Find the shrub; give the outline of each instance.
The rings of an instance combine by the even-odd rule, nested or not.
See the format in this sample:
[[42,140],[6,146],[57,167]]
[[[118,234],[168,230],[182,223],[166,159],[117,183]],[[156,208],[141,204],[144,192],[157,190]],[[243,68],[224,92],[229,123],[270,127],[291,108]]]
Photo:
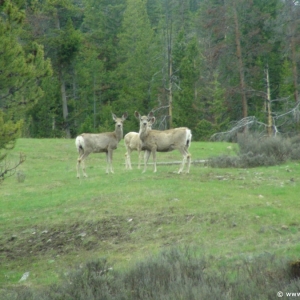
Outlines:
[[296,135],[298,136],[293,137],[290,139],[292,147],[291,154],[291,159],[294,160],[300,160],[300,135]]
[[278,163],[286,161],[290,157],[291,147],[291,143],[289,139],[278,137],[261,137],[253,135],[246,134],[242,134],[238,136],[238,144],[240,149],[240,153],[243,154],[252,153],[252,156],[264,155],[268,157],[273,157]]
[[285,162],[288,160],[295,160],[300,159],[300,137],[289,138],[277,137],[262,137],[257,135],[247,134],[239,134],[237,140],[239,150],[236,156],[221,155],[221,156],[211,158],[208,160],[208,164],[213,167],[218,167],[222,168],[229,167],[248,168],[252,167],[277,165]]
[[137,263],[128,270],[118,271],[111,270],[106,260],[98,260],[87,263],[84,267],[77,269],[69,274],[61,284],[53,285],[42,290],[24,286],[12,288],[8,290],[0,290],[1,299],[10,300],[74,300],[100,300],[104,299],[109,300],[168,300],[185,299],[194,300],[205,299],[209,300],[222,299],[237,299],[241,300],[252,299],[276,299],[278,291],[287,292],[293,291],[295,293],[300,292],[300,279],[293,277],[292,266],[296,265],[267,253],[253,258],[249,257],[230,263],[221,260],[197,255],[197,249],[183,248],[173,248],[164,251],[141,262]]

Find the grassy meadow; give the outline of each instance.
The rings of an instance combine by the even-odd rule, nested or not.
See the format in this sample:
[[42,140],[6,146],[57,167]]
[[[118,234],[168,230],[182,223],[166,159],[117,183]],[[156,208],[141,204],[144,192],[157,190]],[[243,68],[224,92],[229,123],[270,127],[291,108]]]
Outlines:
[[[216,262],[225,263],[259,255],[267,252],[298,259],[300,255],[300,200],[300,163],[293,162],[273,167],[264,167],[249,169],[221,169],[208,167],[203,164],[193,164],[189,174],[176,174],[179,165],[165,164],[157,166],[157,173],[152,173],[152,164],[145,173],[137,169],[137,152],[132,153],[133,171],[125,170],[124,158],[125,150],[123,139],[114,153],[113,164],[115,174],[105,174],[106,158],[104,154],[91,154],[86,161],[88,178],[76,179],[76,165],[77,155],[74,140],[56,139],[19,139],[14,150],[9,157],[10,162],[16,161],[20,152],[26,154],[26,161],[18,168],[26,175],[25,182],[18,182],[17,177],[13,176],[5,180],[0,186],[0,287],[18,283],[24,272],[31,272],[25,284],[40,285],[52,283],[58,280],[62,274],[90,259],[105,257],[114,268],[126,268],[136,262],[167,247],[178,245],[195,245],[200,253],[215,258]],[[233,154],[235,145],[226,143],[192,142],[190,150],[193,160],[203,160],[215,155],[226,154]],[[181,160],[179,152],[157,153],[158,162],[169,162]]]

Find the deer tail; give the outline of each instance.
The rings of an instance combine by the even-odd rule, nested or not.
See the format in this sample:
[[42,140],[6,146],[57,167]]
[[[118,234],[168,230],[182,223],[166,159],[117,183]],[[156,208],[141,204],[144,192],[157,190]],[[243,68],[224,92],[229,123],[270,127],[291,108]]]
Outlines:
[[191,143],[192,135],[192,134],[190,129],[187,129],[186,132],[186,147],[189,148]]
[[84,150],[84,145],[85,147],[84,143],[84,139],[83,136],[80,135],[76,137],[75,143],[78,153],[80,150]]

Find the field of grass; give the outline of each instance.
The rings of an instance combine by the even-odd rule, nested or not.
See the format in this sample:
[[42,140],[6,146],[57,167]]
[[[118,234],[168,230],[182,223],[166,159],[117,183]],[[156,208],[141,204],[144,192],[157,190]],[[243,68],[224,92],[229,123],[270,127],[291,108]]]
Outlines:
[[[113,166],[115,174],[105,174],[106,159],[104,154],[91,154],[86,161],[88,178],[76,179],[76,162],[77,156],[74,140],[56,139],[20,139],[9,158],[12,162],[17,159],[20,152],[26,154],[26,162],[20,166],[20,170],[26,175],[25,182],[18,182],[15,176],[6,179],[0,186],[0,287],[18,283],[24,272],[31,272],[25,284],[38,285],[49,284],[59,279],[60,275],[90,259],[105,257],[114,268],[125,268],[137,261],[166,247],[177,245],[194,245],[202,253],[213,257],[218,261],[236,261],[243,258],[249,258],[267,252],[298,259],[300,247],[300,221],[299,217],[300,205],[299,199],[300,166],[298,162],[289,163],[275,167],[246,169],[220,169],[207,167],[203,164],[192,164],[190,174],[177,174],[178,165],[157,165],[158,172],[153,174],[151,164],[145,174],[133,164],[133,171],[125,170],[124,159],[125,148],[122,140],[114,154]],[[193,142],[190,149],[192,160],[202,160],[215,155],[235,153],[227,143]],[[180,154],[176,151],[168,153],[158,153],[158,162],[171,162],[180,160]],[[132,153],[132,162],[137,164],[137,152]]]

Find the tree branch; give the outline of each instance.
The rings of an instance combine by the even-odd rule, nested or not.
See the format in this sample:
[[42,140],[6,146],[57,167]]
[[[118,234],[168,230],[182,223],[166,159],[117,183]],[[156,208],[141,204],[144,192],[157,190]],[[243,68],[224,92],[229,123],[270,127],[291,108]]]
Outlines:
[[26,159],[26,158],[25,154],[21,153],[20,152],[19,160],[16,164],[12,166],[8,163],[7,164],[6,158],[2,164],[0,164],[0,184],[3,180],[4,181],[5,178],[10,177],[14,175],[18,166],[22,164]]

